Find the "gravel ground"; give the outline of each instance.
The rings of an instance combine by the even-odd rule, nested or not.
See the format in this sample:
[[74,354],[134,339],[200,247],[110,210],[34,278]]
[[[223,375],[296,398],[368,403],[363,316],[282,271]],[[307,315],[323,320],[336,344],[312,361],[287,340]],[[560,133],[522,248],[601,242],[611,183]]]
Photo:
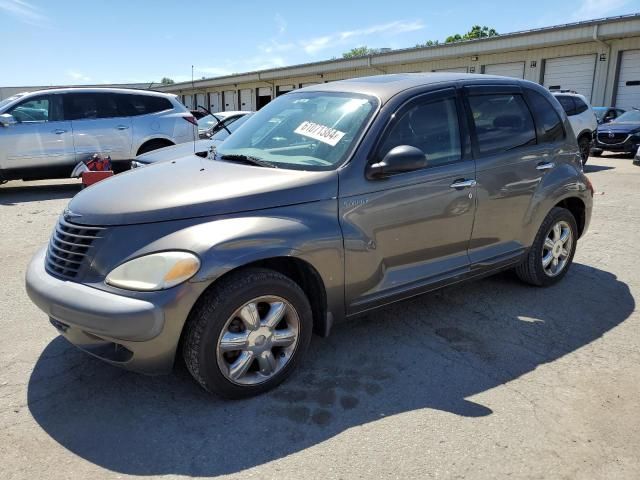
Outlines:
[[0,187],[0,215],[3,229],[0,240],[0,405],[0,462],[3,479],[114,478],[157,475],[244,478],[465,478],[640,479],[640,317],[634,299],[640,292],[640,264],[637,245],[640,222],[640,168],[621,158],[590,158],[588,172],[598,191],[591,229],[579,244],[574,266],[561,284],[545,290],[524,286],[507,273],[474,283],[457,286],[395,306],[336,328],[329,339],[314,338],[305,366],[275,392],[247,401],[229,402],[204,394],[181,367],[171,376],[147,377],[122,371],[87,356],[60,339],[43,314],[29,300],[22,286],[26,265],[37,248],[46,242],[58,215],[79,187],[75,181],[13,182]]

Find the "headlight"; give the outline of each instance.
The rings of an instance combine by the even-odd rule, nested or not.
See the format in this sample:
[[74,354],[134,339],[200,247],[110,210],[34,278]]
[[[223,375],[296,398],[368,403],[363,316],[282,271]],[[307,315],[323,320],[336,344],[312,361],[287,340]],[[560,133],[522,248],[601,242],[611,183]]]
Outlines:
[[194,254],[180,251],[170,251],[146,255],[132,260],[119,266],[109,273],[106,279],[107,284],[128,290],[145,291],[154,291],[167,289],[186,281],[195,275],[200,267],[200,260]]

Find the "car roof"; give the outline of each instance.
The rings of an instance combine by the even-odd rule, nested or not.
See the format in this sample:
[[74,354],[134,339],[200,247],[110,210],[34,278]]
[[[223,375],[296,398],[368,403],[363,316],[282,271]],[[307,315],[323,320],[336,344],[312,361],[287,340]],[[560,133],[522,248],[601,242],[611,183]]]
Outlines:
[[63,88],[52,88],[33,91],[23,93],[24,96],[36,95],[50,93],[71,93],[75,92],[98,93],[115,93],[138,94],[162,97],[176,97],[176,95],[168,93],[151,90],[126,88],[108,87],[65,87]]
[[517,79],[491,75],[448,72],[432,72],[430,73],[412,73],[390,74],[355,78],[314,85],[290,92],[311,91],[341,92],[362,94],[377,97],[384,104],[395,95],[410,88],[451,82],[481,80],[488,83],[493,83],[497,82],[516,85],[523,81]]

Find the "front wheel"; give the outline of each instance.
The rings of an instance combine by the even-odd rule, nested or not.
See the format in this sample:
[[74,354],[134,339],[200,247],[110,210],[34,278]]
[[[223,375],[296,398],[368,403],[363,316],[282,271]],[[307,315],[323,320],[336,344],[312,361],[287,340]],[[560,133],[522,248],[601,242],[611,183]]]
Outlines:
[[601,157],[603,153],[603,150],[599,148],[593,148],[591,151],[591,155],[595,157]]
[[578,142],[582,163],[583,165],[587,163],[591,149],[591,141],[587,135],[583,135]]
[[521,280],[535,286],[550,286],[561,280],[569,269],[572,263],[578,236],[577,224],[571,212],[564,208],[554,207],[543,222],[524,262],[516,268],[516,273]]
[[312,330],[312,316],[310,304],[302,289],[289,278],[277,272],[264,269],[246,269],[233,274],[204,294],[192,312],[187,322],[183,353],[185,362],[193,377],[207,390],[225,397],[237,399],[257,395],[273,388],[286,379],[300,362],[310,342]]

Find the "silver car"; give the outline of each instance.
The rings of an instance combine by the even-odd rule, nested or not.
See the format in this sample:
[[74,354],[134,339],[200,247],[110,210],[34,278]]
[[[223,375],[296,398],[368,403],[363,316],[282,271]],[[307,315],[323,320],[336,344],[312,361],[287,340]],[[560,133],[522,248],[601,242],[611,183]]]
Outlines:
[[116,171],[128,169],[133,158],[140,154],[171,145],[192,141],[197,137],[197,121],[174,95],[142,90],[103,88],[66,88],[45,90],[15,95],[0,102],[0,182],[15,179],[25,180],[68,177],[77,163],[84,160],[94,153],[102,153],[110,156]]

